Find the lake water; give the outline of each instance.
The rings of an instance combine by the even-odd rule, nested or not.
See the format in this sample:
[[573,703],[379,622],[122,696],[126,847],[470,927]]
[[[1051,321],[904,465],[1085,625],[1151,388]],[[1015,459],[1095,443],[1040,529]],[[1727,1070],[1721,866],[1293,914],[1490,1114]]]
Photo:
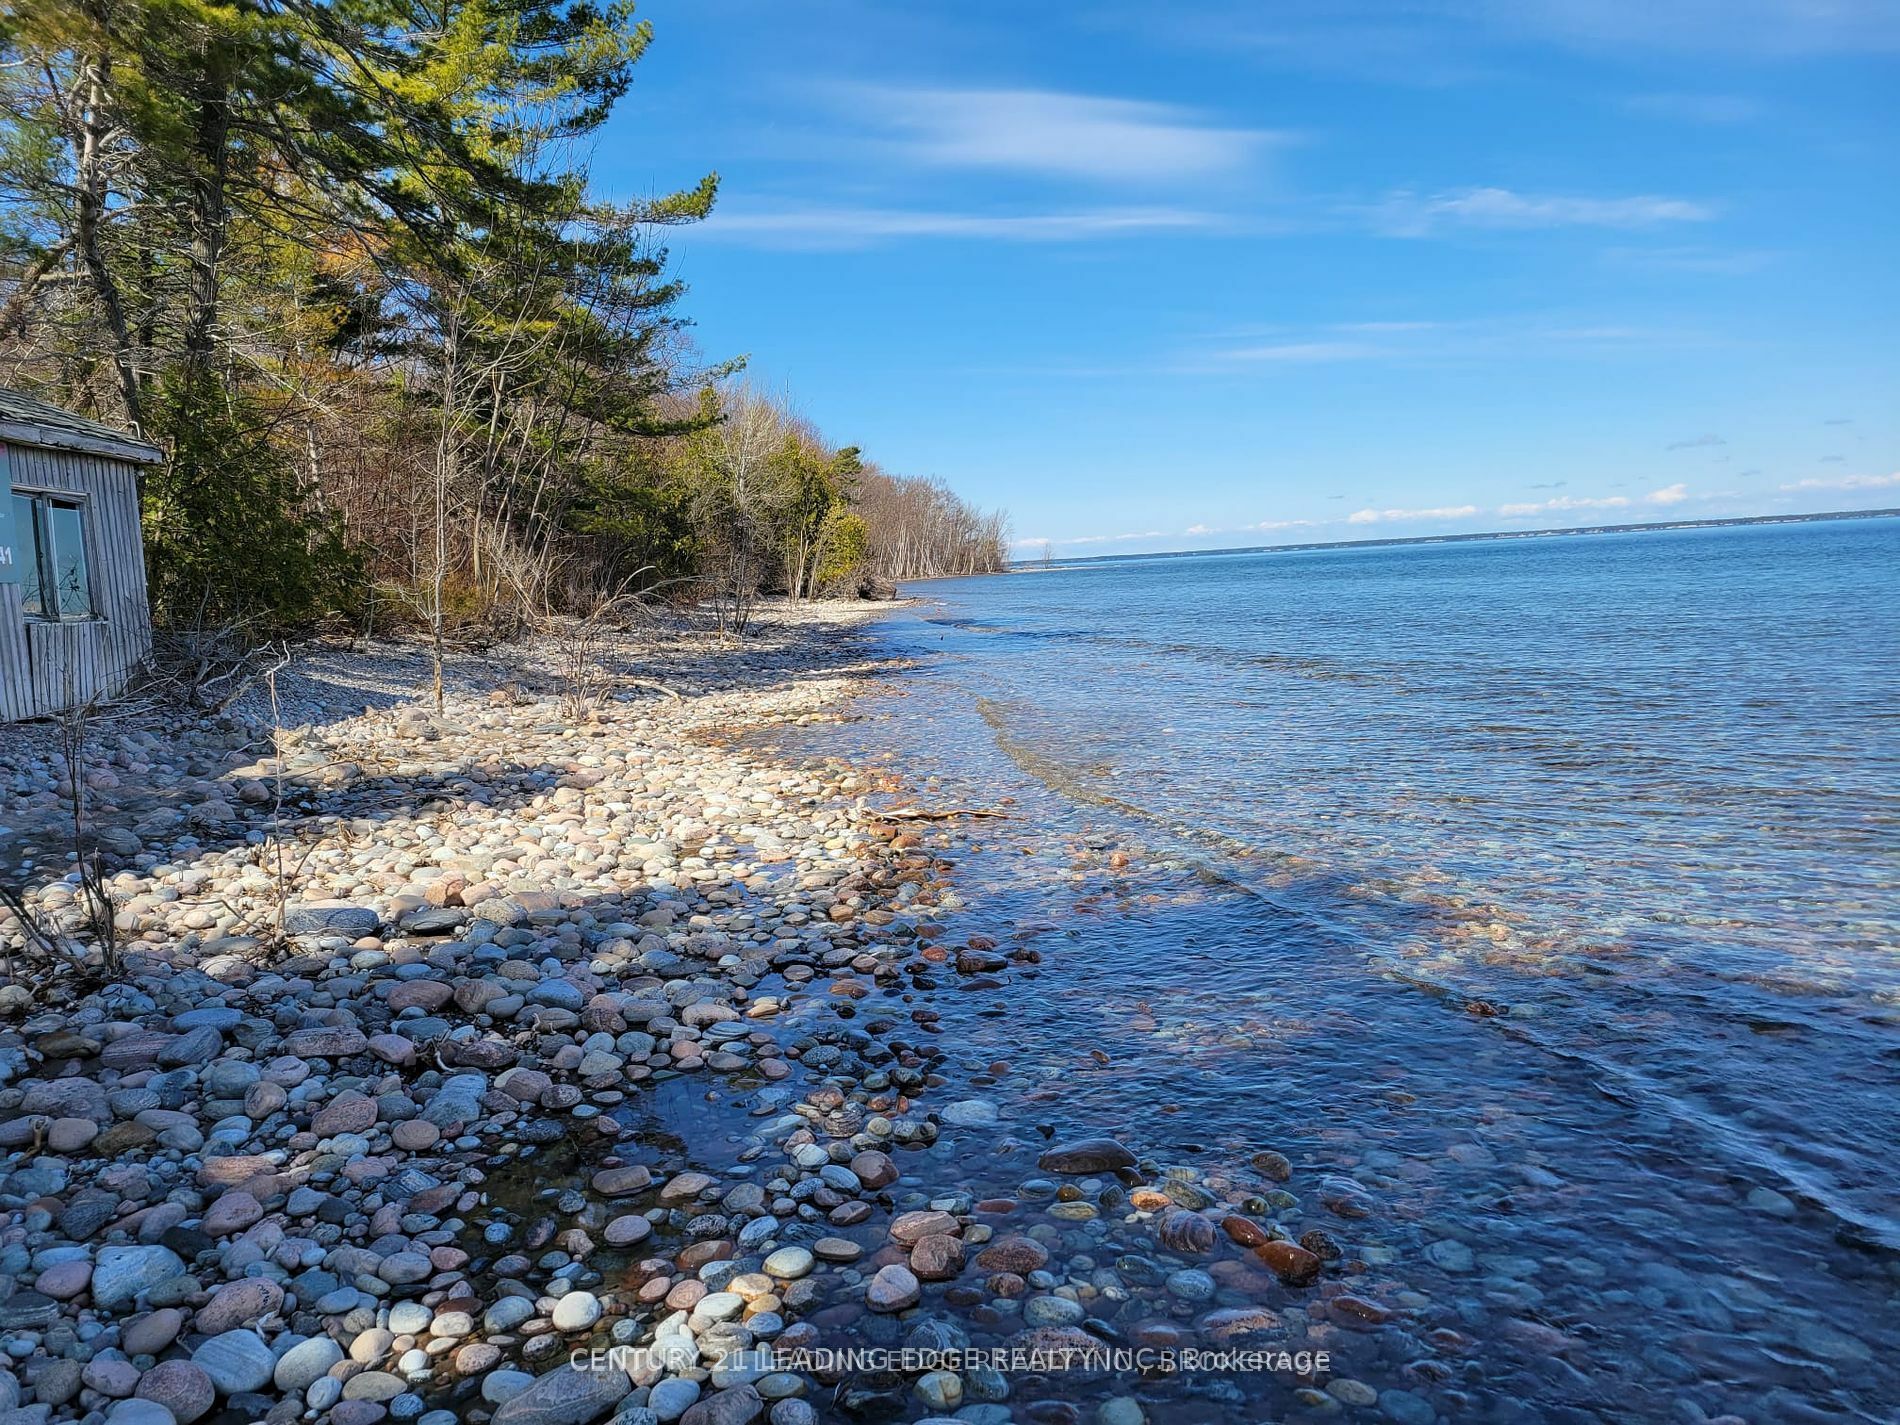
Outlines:
[[[1301,1339],[1333,1340],[1375,1404],[1297,1396],[1286,1381],[1168,1382],[1150,1413],[1182,1421],[1346,1410],[1359,1418],[1889,1420],[1900,1405],[1900,895],[1900,519],[1121,561],[922,586],[883,633],[914,665],[855,734],[854,755],[915,773],[921,801],[1006,807],[1009,821],[979,824],[955,871],[965,908],[951,927],[1039,948],[1040,967],[944,1018],[956,1070],[1005,1110],[1057,1134],[1108,1131],[1220,1191],[1263,1193],[1287,1231],[1322,1224],[1345,1244],[1352,1293],[1395,1313],[1373,1326],[1294,1294],[1279,1304]],[[961,1151],[975,1191],[1007,1191],[1023,1159],[971,1142]],[[1270,1148],[1293,1164],[1283,1189],[1258,1176],[1255,1155]]]

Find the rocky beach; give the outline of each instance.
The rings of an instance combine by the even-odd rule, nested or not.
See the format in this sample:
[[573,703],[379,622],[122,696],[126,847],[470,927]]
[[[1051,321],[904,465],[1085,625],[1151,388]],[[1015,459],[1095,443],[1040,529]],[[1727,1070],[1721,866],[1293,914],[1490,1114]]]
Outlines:
[[[994,1101],[944,1080],[934,993],[991,987],[1038,952],[972,934],[953,944],[933,919],[962,904],[944,855],[963,833],[891,777],[821,760],[781,763],[748,748],[763,731],[835,721],[873,665],[854,610],[778,614],[735,649],[686,633],[630,637],[609,655],[643,678],[579,717],[545,657],[459,660],[442,714],[421,700],[422,660],[406,651],[309,650],[276,678],[276,725],[261,689],[218,719],[98,718],[88,731],[82,772],[122,942],[123,972],[104,984],[21,978],[0,989],[0,1321],[6,1336],[0,1421],[183,1425],[204,1421],[492,1420],[502,1425],[801,1423],[830,1417],[1014,1419],[1006,1374],[947,1355],[971,1344],[961,1313],[1033,1353],[1039,1380],[1067,1365],[1100,1386],[1094,1351],[1260,1343],[1311,1350],[1265,1300],[1310,1289],[1341,1249],[1319,1229],[1294,1242],[1110,1138],[1032,1145],[1041,1169],[1008,1198],[977,1200],[933,1147],[945,1133],[992,1140],[1008,1131]],[[72,796],[48,731],[8,732],[6,854],[41,921],[73,933],[83,918],[59,848]],[[822,1346],[911,1347],[880,1369],[841,1366]],[[1146,1289],[1160,1307],[1129,1330],[1090,1321]],[[1108,1392],[1093,1410],[1108,1425],[1144,1418],[1133,1394]],[[1345,1324],[1381,1320],[1387,1308],[1338,1293],[1330,1311]],[[1114,1269],[1111,1232],[1150,1254]],[[1289,1171],[1270,1151],[1257,1164],[1269,1184]],[[1078,1408],[1047,1405],[1033,1419],[1078,1418]],[[1075,1232],[1106,1256],[1070,1256]]]

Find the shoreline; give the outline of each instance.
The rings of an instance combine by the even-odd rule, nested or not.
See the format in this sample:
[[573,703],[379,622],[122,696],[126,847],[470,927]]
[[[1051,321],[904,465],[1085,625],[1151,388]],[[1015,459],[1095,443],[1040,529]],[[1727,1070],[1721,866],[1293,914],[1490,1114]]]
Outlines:
[[[17,1370],[0,1373],[0,1408],[30,1403],[41,1417],[178,1425],[235,1408],[257,1418],[496,1420],[664,1419],[810,1421],[809,1381],[780,1372],[707,1373],[690,1367],[715,1345],[808,1344],[815,1267],[897,1311],[895,1272],[866,1283],[850,1265],[868,1246],[837,1235],[890,1212],[904,1150],[934,1141],[938,1128],[911,1100],[928,1057],[908,1047],[860,1058],[826,1010],[870,993],[931,897],[918,835],[868,815],[854,774],[797,772],[720,743],[733,733],[824,718],[865,676],[862,614],[781,613],[759,644],[674,659],[705,686],[674,703],[645,695],[569,728],[551,698],[505,702],[456,686],[443,720],[414,707],[330,721],[302,736],[292,761],[314,835],[282,948],[248,935],[261,893],[248,845],[266,769],[251,762],[182,785],[232,789],[139,823],[151,875],[112,882],[133,947],[124,980],[8,1021],[0,1041],[0,1201],[9,1291],[0,1300]],[[781,1103],[776,1177],[737,1163],[721,1178],[699,1171],[693,1146],[656,1158],[621,1119],[650,1083],[739,1078]],[[583,1179],[523,1234],[485,1199],[488,1179],[554,1141],[574,1144]],[[178,770],[243,737],[226,729],[168,747],[145,730],[114,738],[95,782]],[[656,1352],[634,1372],[534,1371],[594,1342]],[[924,1209],[928,1253],[957,1256],[985,1234]],[[58,882],[33,899],[54,917],[70,908]],[[404,778],[411,797],[394,813],[375,794]],[[631,1274],[622,1290],[588,1263],[599,1255]],[[849,1101],[835,1085],[848,1062],[859,1084]],[[807,1030],[788,1046],[773,1032],[781,1023]]]
[[[912,802],[906,769],[863,771],[827,745],[787,754],[758,740],[842,721],[899,666],[871,632],[891,605],[774,607],[742,645],[714,648],[686,630],[615,642],[602,675],[638,679],[576,724],[545,648],[453,659],[443,715],[423,707],[427,656],[409,647],[309,648],[279,678],[279,706],[308,719],[284,736],[282,814],[255,695],[207,726],[135,717],[93,728],[85,779],[96,799],[152,790],[98,830],[126,943],[123,973],[107,984],[0,989],[0,1307],[13,1361],[0,1375],[0,1410],[118,1425],[492,1420],[493,1425],[737,1425],[847,1419],[824,1401],[1002,1425],[1016,1384],[1093,1400],[1105,1425],[1140,1422],[1135,1348],[1086,1317],[1100,1290],[1056,1265],[1057,1224],[1160,1234],[1181,1300],[1135,1334],[1145,1362],[1206,1346],[1251,1353],[1239,1367],[1323,1380],[1325,1346],[1294,1349],[1273,1312],[1219,1305],[1205,1259],[1225,1228],[1223,1288],[1254,1296],[1319,1275],[1322,1257],[1230,1212],[1110,1137],[1037,1143],[1018,1199],[977,1199],[964,1154],[1026,1147],[981,1076],[956,1075],[940,1035],[957,990],[998,990],[1042,959],[1028,941],[945,931],[966,910],[949,858],[970,840],[959,820],[881,818],[874,803]],[[56,751],[44,737],[8,753],[10,827],[60,805]],[[79,916],[69,879],[29,894],[31,909],[71,929]],[[295,894],[273,905],[271,837],[289,846]]]

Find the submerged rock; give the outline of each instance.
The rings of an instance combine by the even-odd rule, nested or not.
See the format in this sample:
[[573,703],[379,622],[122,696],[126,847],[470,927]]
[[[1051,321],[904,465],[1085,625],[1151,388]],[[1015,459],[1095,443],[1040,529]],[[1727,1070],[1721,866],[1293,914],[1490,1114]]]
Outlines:
[[1056,1145],[1045,1151],[1038,1159],[1038,1167],[1046,1171],[1074,1174],[1085,1174],[1134,1168],[1137,1160],[1133,1153],[1117,1141],[1107,1138],[1092,1138]]

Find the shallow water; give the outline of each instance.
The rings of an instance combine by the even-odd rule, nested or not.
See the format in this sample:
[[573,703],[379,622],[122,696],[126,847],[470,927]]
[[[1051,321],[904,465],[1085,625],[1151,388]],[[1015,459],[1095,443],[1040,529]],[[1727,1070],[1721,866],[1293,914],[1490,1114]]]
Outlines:
[[[1327,1306],[1338,1291],[1261,1293],[1302,1340],[1336,1346],[1335,1373],[1367,1384],[1392,1419],[1889,1419],[1900,1396],[1900,1212],[1892,1180],[1900,1123],[1900,965],[1895,933],[1900,520],[1120,563],[907,589],[934,602],[893,617],[886,636],[919,664],[823,748],[910,772],[925,803],[1008,804],[1010,821],[972,824],[954,875],[966,905],[946,926],[1041,950],[1043,963],[992,988],[936,993],[955,1092],[980,1093],[1002,1107],[1003,1127],[946,1134],[934,1172],[980,1196],[1017,1194],[1043,1137],[1106,1131],[1222,1191],[1291,1194],[1264,1216],[1292,1232],[1323,1225],[1346,1245],[1352,1293],[1396,1312],[1370,1331]],[[1158,1419],[1261,1418],[1336,1408],[1280,1376],[1147,1382]],[[1064,1228],[1104,1266],[1127,1247],[1109,1214]],[[1163,1299],[1108,1310],[1111,1330],[1184,1309]],[[1131,1384],[1055,1379],[1046,1400],[1084,1400]],[[1286,1154],[1294,1173],[1281,1189],[1249,1166],[1262,1148]],[[1365,1218],[1326,1210],[1345,1178],[1357,1185]],[[1018,1329],[973,1311],[973,1338]]]

